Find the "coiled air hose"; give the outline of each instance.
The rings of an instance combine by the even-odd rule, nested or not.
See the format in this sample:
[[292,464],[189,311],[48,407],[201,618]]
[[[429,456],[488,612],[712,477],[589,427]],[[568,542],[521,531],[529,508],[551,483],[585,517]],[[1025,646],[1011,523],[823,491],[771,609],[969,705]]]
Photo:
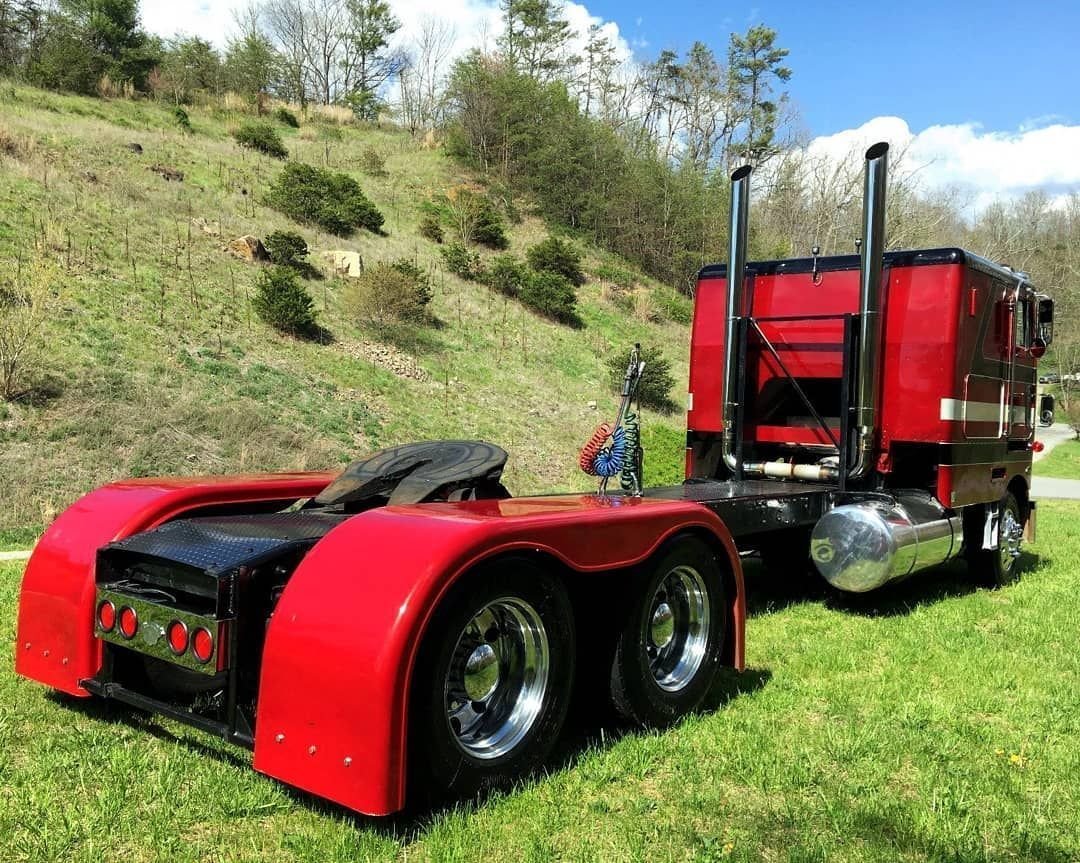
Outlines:
[[620,475],[620,487],[637,495],[641,493],[640,471],[641,455],[639,418],[629,408],[645,366],[640,357],[640,345],[635,345],[624,378],[621,404],[615,424],[601,423],[580,452],[578,462],[580,467],[586,474],[600,478],[600,493],[605,494],[608,479]]
[[627,433],[624,425],[612,430],[609,424],[603,422],[593,434],[579,455],[579,465],[584,472],[592,476],[607,478],[615,476],[623,470],[627,447],[626,442]]

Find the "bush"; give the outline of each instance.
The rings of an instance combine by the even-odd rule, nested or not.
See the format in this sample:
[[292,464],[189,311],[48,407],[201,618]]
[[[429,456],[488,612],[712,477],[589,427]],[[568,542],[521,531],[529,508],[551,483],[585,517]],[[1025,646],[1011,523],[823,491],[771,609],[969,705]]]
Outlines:
[[271,186],[266,199],[268,204],[298,222],[318,225],[332,234],[345,237],[361,227],[376,233],[380,233],[384,217],[363,193],[356,181],[344,174],[329,171],[301,163],[288,163]]
[[631,290],[635,285],[637,280],[632,273],[624,269],[608,264],[601,264],[596,269],[595,273],[598,279],[604,282],[608,282],[620,289],[627,290]]
[[300,124],[296,115],[291,111],[284,107],[278,107],[273,114],[274,118],[279,122],[293,128],[299,128]]
[[384,157],[374,150],[369,148],[362,152],[359,159],[359,166],[361,171],[370,176],[379,177],[383,177],[387,176]]
[[471,241],[498,250],[506,249],[509,245],[505,230],[504,222],[492,202],[484,196],[477,201],[476,220],[471,231]]
[[275,231],[267,236],[264,243],[273,263],[294,268],[308,265],[306,259],[309,253],[308,245],[302,236],[296,232],[286,231]]
[[[641,352],[641,358],[646,365],[636,391],[636,399],[641,405],[666,413],[672,412],[678,407],[669,395],[676,382],[671,373],[671,364],[662,354],[659,348],[651,347],[644,347]],[[616,392],[621,392],[629,358],[628,354],[617,352],[611,356],[608,362],[609,377],[613,388]]]
[[178,127],[183,131],[190,134],[194,131],[191,125],[189,116],[186,110],[180,106],[173,107],[173,114]]
[[562,276],[574,285],[584,285],[585,276],[581,268],[582,255],[572,244],[557,237],[550,236],[528,250],[527,257],[530,265],[534,270],[553,272]]
[[439,250],[442,256],[447,269],[452,273],[466,280],[478,280],[484,275],[484,269],[479,255],[471,252],[460,243],[454,243]]
[[43,255],[34,259],[29,268],[23,269],[21,283],[15,280],[19,277],[14,273],[4,272],[0,277],[0,402],[13,399],[20,395],[28,372],[35,371],[48,346],[44,328],[56,306],[55,286],[62,283],[55,266]]
[[519,298],[523,303],[547,318],[576,327],[582,326],[582,322],[577,313],[574,286],[564,276],[547,270],[530,273],[520,288]]
[[528,278],[529,274],[524,264],[511,254],[504,254],[496,257],[487,271],[484,279],[486,284],[493,289],[506,296],[516,298],[520,295],[522,287]]
[[311,337],[318,331],[312,297],[299,281],[297,273],[291,268],[284,266],[269,266],[261,272],[256,281],[256,294],[253,300],[253,306],[258,316],[267,324],[283,333],[299,337]]
[[343,303],[347,315],[357,322],[384,325],[399,322],[423,322],[427,317],[427,307],[432,297],[429,281],[425,272],[410,261],[403,259],[391,264],[381,262],[365,270],[361,276],[350,281],[343,295]]
[[276,130],[268,123],[245,123],[233,132],[233,136],[240,145],[263,153],[274,158],[287,159],[288,151],[283,144]]
[[419,232],[421,236],[440,244],[444,241],[444,234],[442,226],[437,216],[432,214],[427,214],[422,219],[419,226]]
[[692,322],[693,310],[693,301],[673,289],[663,288],[655,291],[653,297],[656,308],[663,317],[672,322],[687,325]]

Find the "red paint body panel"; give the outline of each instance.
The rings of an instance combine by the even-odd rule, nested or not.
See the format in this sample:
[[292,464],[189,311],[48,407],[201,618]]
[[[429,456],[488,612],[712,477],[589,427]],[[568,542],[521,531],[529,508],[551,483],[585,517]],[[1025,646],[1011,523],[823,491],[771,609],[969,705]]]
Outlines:
[[[1036,365],[1032,357],[1016,354],[1010,371],[1014,324],[1006,299],[1006,282],[958,259],[954,262],[886,266],[883,273],[884,294],[881,399],[877,448],[872,461],[888,471],[895,445],[995,442],[1001,445],[990,457],[997,467],[1007,464],[1007,482],[1020,475],[1029,482],[1030,454],[1016,446],[1032,437]],[[754,316],[791,374],[805,382],[839,380],[842,368],[843,329],[841,320],[767,321],[771,317],[853,314],[858,312],[859,274],[857,266],[814,274],[797,270],[753,273],[753,263],[743,291],[750,298],[745,312]],[[699,281],[692,334],[688,430],[713,435],[722,431],[722,382],[727,282],[722,275],[706,275]],[[751,444],[809,446],[831,444],[824,432],[812,421],[788,425],[769,415],[770,394],[786,375],[769,352],[751,339],[747,350],[746,373],[748,410],[744,423],[745,440]],[[942,502],[954,506],[1000,499],[1003,484],[961,464],[938,480],[939,491],[948,491]],[[838,421],[829,421],[834,434],[839,437]],[[985,462],[987,452],[974,458]]]
[[208,477],[127,480],[99,488],[77,501],[53,522],[36,546],[23,577],[19,601],[15,672],[72,695],[87,696],[78,681],[95,676],[101,665],[101,645],[93,635],[94,571],[96,551],[107,543],[156,526],[187,512],[210,506],[298,498],[316,495],[335,476],[326,472],[226,477]]
[[358,515],[324,537],[303,560],[286,587],[268,629],[261,674],[254,765],[261,772],[361,812],[378,816],[398,810],[404,803],[408,695],[414,658],[432,611],[451,584],[478,561],[511,550],[545,553],[580,573],[605,571],[642,562],[671,534],[696,527],[711,532],[726,550],[736,583],[730,651],[736,666],[742,668],[745,606],[740,561],[728,531],[714,513],[695,503],[649,499],[564,496],[381,508]]

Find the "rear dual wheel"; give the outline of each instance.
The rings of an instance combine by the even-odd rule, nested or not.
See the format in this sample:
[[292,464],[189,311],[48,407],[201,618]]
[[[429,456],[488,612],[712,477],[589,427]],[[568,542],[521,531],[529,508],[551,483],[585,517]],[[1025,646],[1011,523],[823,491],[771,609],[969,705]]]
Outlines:
[[665,726],[700,707],[710,689],[720,665],[726,636],[727,612],[722,569],[708,544],[688,535],[672,541],[640,574],[636,592],[618,639],[611,668],[610,689],[612,702],[621,717],[644,726]]
[[564,587],[558,580],[528,560],[510,559],[488,566],[455,588],[436,614],[417,660],[413,696],[410,764],[412,775],[409,787],[415,796],[430,801],[449,795],[460,797],[522,777],[540,765],[555,743],[566,717],[573,677],[575,648],[572,610]]

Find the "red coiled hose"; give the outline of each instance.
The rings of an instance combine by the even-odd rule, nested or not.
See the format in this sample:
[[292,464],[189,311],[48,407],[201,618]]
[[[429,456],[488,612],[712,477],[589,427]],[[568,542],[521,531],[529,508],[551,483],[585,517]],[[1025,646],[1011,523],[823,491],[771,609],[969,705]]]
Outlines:
[[596,457],[603,449],[607,440],[612,434],[611,426],[605,422],[599,425],[579,454],[579,467],[586,473],[590,475],[596,475],[595,467]]

